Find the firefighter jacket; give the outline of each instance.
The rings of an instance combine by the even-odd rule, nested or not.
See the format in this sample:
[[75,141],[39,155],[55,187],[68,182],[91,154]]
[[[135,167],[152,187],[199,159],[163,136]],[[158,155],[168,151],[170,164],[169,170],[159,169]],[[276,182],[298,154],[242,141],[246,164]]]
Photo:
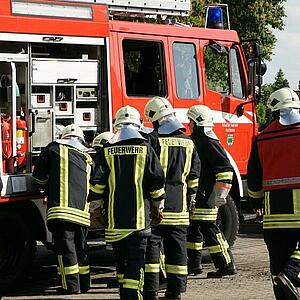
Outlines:
[[152,147],[144,140],[135,138],[121,141],[114,144],[107,143],[100,152],[99,164],[95,168],[95,174],[91,181],[91,190],[96,193],[103,195],[107,217],[107,221],[105,233],[107,242],[115,242],[120,240],[132,233],[150,228],[150,221],[149,217],[151,204],[149,198],[153,201],[160,201],[164,199],[165,193],[164,187],[165,181],[164,175],[158,159]]
[[[274,120],[269,126],[258,135],[256,140],[253,145],[248,164],[247,176],[248,188],[248,194],[252,201],[260,202],[260,207],[262,207],[262,200],[264,196],[265,213],[263,219],[263,229],[291,229],[300,228],[300,162],[299,158],[300,136],[300,123],[286,126],[280,124],[278,120]],[[257,203],[255,208],[259,208]]]
[[195,148],[193,141],[186,135],[179,130],[169,134],[160,135],[155,129],[148,137],[151,144],[159,158],[166,178],[166,194],[165,207],[163,212],[164,216],[163,220],[159,225],[176,225],[189,226],[189,220],[188,203],[187,199],[189,195],[196,194],[198,186],[200,171],[200,161]]
[[218,140],[208,137],[204,132],[202,127],[195,127],[194,131],[191,137],[195,144],[201,163],[201,171],[198,191],[196,197],[196,206],[194,214],[191,218],[193,220],[215,222],[217,218],[218,208],[209,203],[209,198],[216,183],[218,184],[231,185],[233,176],[233,168],[224,149]]
[[92,160],[90,155],[74,147],[64,144],[60,144],[56,142],[52,142],[42,151],[34,167],[33,176],[39,184],[45,186],[48,198],[47,203],[47,220],[48,224],[53,220],[59,220],[79,224],[83,226],[90,226],[89,204],[87,203],[87,199],[89,191],[89,182],[92,166]]

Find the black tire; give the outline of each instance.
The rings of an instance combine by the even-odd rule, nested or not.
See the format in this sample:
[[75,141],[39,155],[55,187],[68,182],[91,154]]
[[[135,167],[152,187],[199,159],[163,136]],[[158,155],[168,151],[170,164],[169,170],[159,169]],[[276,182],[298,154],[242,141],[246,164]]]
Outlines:
[[217,220],[217,224],[221,230],[224,234],[226,239],[231,247],[234,243],[236,239],[239,227],[239,219],[237,209],[235,204],[233,200],[230,196],[228,196],[226,205],[224,205],[219,208]]
[[36,247],[36,243],[33,232],[32,226],[23,219],[22,215],[14,211],[6,210],[0,211],[0,291],[3,292],[8,291],[13,288],[16,289],[16,284],[20,284],[23,278],[28,274],[35,255]]

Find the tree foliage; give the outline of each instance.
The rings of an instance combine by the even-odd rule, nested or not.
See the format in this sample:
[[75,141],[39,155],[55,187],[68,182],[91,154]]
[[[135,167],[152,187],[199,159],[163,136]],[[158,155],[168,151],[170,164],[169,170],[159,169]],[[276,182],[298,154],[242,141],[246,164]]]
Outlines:
[[211,0],[206,1],[204,0],[192,0],[192,8],[190,16],[187,21],[196,26],[203,26],[205,21],[205,4],[219,3],[228,4],[231,29],[236,30],[239,35],[241,40],[252,39],[258,39],[263,47],[266,60],[270,60],[274,48],[277,40],[272,32],[273,29],[283,30],[284,26],[283,18],[285,17],[284,3],[287,1],[285,0],[225,0],[221,1]]

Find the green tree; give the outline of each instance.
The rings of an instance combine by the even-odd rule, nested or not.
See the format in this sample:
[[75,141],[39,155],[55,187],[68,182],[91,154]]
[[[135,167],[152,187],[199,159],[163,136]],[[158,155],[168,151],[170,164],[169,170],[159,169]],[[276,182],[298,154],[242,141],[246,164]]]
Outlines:
[[289,82],[285,77],[283,70],[280,68],[276,75],[274,83],[272,85],[273,91],[277,90],[278,89],[285,87],[290,87]]
[[237,31],[241,40],[250,39],[258,39],[263,47],[266,60],[270,60],[277,40],[271,30],[274,29],[283,30],[284,26],[283,18],[285,17],[284,3],[287,1],[285,0],[225,0],[221,1],[209,0],[208,1],[202,0],[192,0],[192,7],[190,15],[187,21],[196,26],[203,26],[205,21],[205,4],[219,3],[228,4],[231,28]]

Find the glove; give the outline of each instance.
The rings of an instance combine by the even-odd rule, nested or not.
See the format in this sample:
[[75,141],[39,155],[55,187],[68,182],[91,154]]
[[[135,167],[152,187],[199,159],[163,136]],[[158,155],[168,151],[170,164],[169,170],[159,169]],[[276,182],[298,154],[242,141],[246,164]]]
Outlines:
[[189,213],[190,217],[194,216],[195,212],[196,201],[195,197],[196,199],[196,194],[191,194],[193,195],[189,195]]
[[226,198],[229,193],[231,186],[231,184],[219,182],[217,182],[214,186],[213,190],[208,200],[209,203],[213,206],[219,207],[227,203]]
[[151,225],[156,225],[160,224],[163,219],[163,209],[159,207],[153,206],[151,208],[150,217],[151,221]]

